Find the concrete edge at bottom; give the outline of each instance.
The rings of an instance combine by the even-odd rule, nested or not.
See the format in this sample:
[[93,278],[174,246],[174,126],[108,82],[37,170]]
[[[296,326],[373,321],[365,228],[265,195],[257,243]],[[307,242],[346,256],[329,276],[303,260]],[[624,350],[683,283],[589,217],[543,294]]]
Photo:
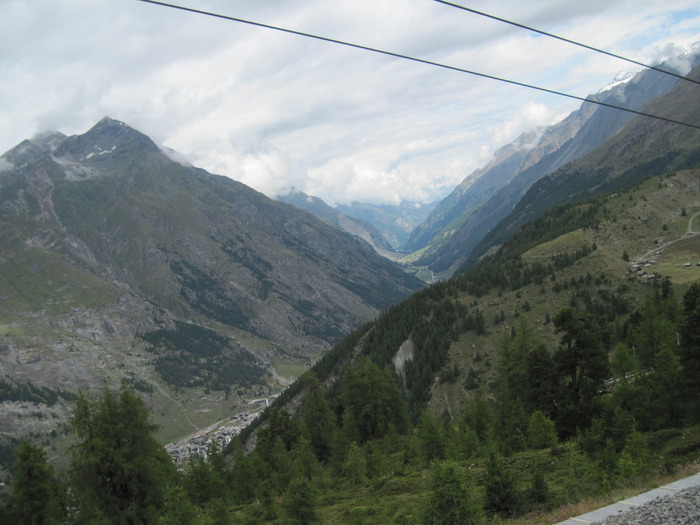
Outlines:
[[609,517],[623,513],[657,499],[674,495],[684,489],[700,486],[700,472],[693,475],[668,484],[624,500],[620,501],[599,509],[556,523],[555,525],[584,525],[597,522],[602,521]]

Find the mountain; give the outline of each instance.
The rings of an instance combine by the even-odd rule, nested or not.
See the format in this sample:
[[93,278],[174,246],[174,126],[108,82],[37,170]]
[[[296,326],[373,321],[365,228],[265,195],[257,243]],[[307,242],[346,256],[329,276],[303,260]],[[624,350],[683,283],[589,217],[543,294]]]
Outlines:
[[395,258],[392,247],[375,226],[366,221],[345,215],[325,203],[322,199],[308,195],[302,192],[294,192],[286,195],[279,196],[278,200],[294,206],[300,209],[307,211],[328,224],[362,239],[369,243],[377,253],[388,258]]
[[[428,248],[416,263],[428,265],[433,271],[451,274],[465,260],[493,226],[508,215],[532,184],[568,163],[580,158],[613,136],[632,118],[634,114],[584,102],[581,107],[558,124],[524,134],[512,144],[500,149],[488,165],[467,177],[454,192],[438,205],[427,220],[413,232],[406,248],[413,251]],[[590,98],[606,104],[620,105],[639,111],[647,102],[665,94],[676,84],[677,79],[651,70],[644,70],[631,77],[622,79]],[[697,65],[699,55],[695,52],[690,56]]]
[[[376,364],[393,368],[404,391],[409,413],[415,423],[425,409],[455,422],[476,392],[489,399],[498,387],[499,350],[520,331],[553,354],[561,338],[551,318],[565,306],[595,318],[605,336],[606,351],[612,354],[615,343],[629,337],[629,326],[642,330],[637,310],[649,294],[663,285],[666,297],[683,295],[693,283],[700,281],[700,227],[700,132],[697,128],[637,115],[606,141],[574,162],[566,163],[531,186],[509,215],[492,229],[475,248],[474,255],[451,277],[414,294],[349,336],[312,369],[330,392],[344,391],[337,382],[360,356],[369,355]],[[697,126],[700,121],[700,99],[697,85],[683,81],[645,106],[643,111]],[[295,413],[303,403],[306,384],[300,381],[291,386],[273,405]],[[242,435],[253,442],[264,417]],[[690,72],[688,77],[700,81],[700,65]],[[643,345],[650,335],[624,344]],[[505,148],[503,158],[516,155]]]
[[[0,158],[0,391],[9,393],[1,401],[18,402],[28,397],[19,393],[34,390],[46,399],[124,380],[150,394],[161,415],[164,434],[177,435],[191,423],[198,428],[231,411],[239,400],[273,393],[327,351],[332,344],[385,308],[422,287],[422,283],[379,255],[367,244],[291,206],[270,199],[238,182],[192,167],[124,123],[106,117],[84,134],[70,137],[54,132],[24,141]],[[8,419],[12,405],[2,404],[3,428],[27,429],[20,418]]]
[[[611,139],[581,158],[545,176],[530,187],[510,213],[476,243],[470,241],[469,245],[474,246],[471,261],[467,262],[465,268],[474,264],[477,258],[510,237],[520,226],[535,219],[547,210],[562,203],[580,201],[595,195],[612,192],[629,186],[661,173],[693,168],[700,164],[700,129],[646,117],[637,117],[621,128]],[[666,94],[655,99],[643,108],[645,112],[678,121],[698,125],[700,121],[700,101],[697,84],[682,81]],[[689,78],[700,80],[700,64],[688,74]]]
[[[143,407],[129,391],[83,402],[75,420],[82,431],[73,440],[86,455],[73,455],[72,474],[54,483],[40,447],[21,445],[17,472],[40,472],[38,478],[16,476],[4,515],[31,515],[35,487],[56,487],[41,493],[55,516],[104,516],[110,511],[133,517],[134,498],[128,490],[116,490],[105,468],[153,497],[148,515],[224,518],[234,522],[412,523],[458,516],[454,521],[552,522],[632,487],[641,490],[696,471],[700,446],[700,340],[700,145],[698,129],[637,117],[598,148],[536,182],[497,230],[502,237],[460,274],[410,295],[348,335],[287,389],[231,443],[229,460],[210,448],[210,461],[194,461],[178,475],[158,472],[132,448],[148,442],[149,427]],[[62,352],[70,353],[76,381],[84,348],[91,345],[93,371],[108,378],[125,376],[125,383],[153,398],[166,384],[152,379],[157,371],[184,372],[196,363],[214,362],[221,370],[201,367],[195,380],[209,380],[233,362],[252,375],[263,360],[240,359],[243,330],[220,322],[192,323],[203,314],[187,300],[195,292],[208,299],[216,291],[202,275],[215,279],[216,255],[206,258],[190,231],[199,211],[210,217],[242,188],[185,165],[162,174],[162,155],[144,136],[116,127],[112,142],[46,135],[23,144],[2,158],[0,180],[2,335],[3,372],[13,367],[36,373],[38,363],[53,359],[52,373],[58,373]],[[157,223],[163,233],[182,232],[176,248],[199,259],[201,271],[175,272],[180,289],[182,317],[153,302],[142,305],[134,266],[109,264],[110,274],[128,280],[110,281],[98,275],[99,261],[115,257],[149,222],[141,219],[163,210],[162,192],[179,187],[177,205],[195,197],[201,205],[178,224]],[[50,444],[56,400],[69,397],[65,391],[3,381],[0,392],[19,415],[12,422],[31,430],[34,443]],[[684,82],[646,107],[648,111],[694,123],[700,118],[700,101],[696,87]],[[305,213],[256,197],[253,191],[226,212],[249,221],[237,225],[245,235],[265,229],[253,219],[266,205],[306,222],[306,231],[327,229]],[[214,403],[206,388],[185,399],[185,385],[167,392],[177,408],[186,400],[188,417],[197,418],[197,407],[228,406],[228,395],[217,391]],[[97,342],[135,322],[142,322],[141,340],[117,353]],[[206,223],[208,240],[219,240],[225,231],[218,221]],[[228,278],[264,265],[250,256]],[[92,192],[68,192],[64,186],[91,181]],[[41,344],[62,330],[63,338],[48,349]],[[267,399],[269,391],[254,383],[246,388]],[[141,245],[148,262],[158,266],[159,258]],[[71,494],[72,508],[50,494]],[[162,263],[148,277],[156,280],[168,269]],[[121,209],[108,190],[118,185]],[[188,209],[171,207],[173,222]],[[52,408],[31,411],[39,400]],[[340,238],[367,246],[334,230]],[[70,325],[59,324],[70,311]],[[110,154],[121,156],[110,166]]]
[[[513,210],[483,240],[463,272],[412,294],[353,331],[280,395],[232,442],[230,462],[212,448],[209,462],[193,461],[181,474],[152,475],[151,461],[133,461],[133,443],[144,443],[149,430],[144,409],[128,391],[83,404],[75,418],[83,431],[73,440],[88,456],[73,455],[71,484],[45,484],[54,474],[43,466],[43,451],[22,445],[18,473],[38,465],[39,480],[16,478],[4,515],[12,516],[23,503],[37,504],[22,487],[50,486],[72,495],[71,514],[103,517],[110,508],[133,516],[133,496],[115,488],[99,463],[148,493],[165,494],[147,510],[152,515],[218,517],[241,523],[285,521],[404,523],[439,520],[451,513],[458,521],[553,522],[580,506],[631,488],[667,483],[670,475],[695,472],[700,448],[699,373],[700,271],[700,145],[698,129],[639,116],[601,145],[534,183]],[[247,274],[286,275],[269,252],[282,243],[293,266],[298,257],[318,265],[296,269],[298,281],[321,288],[319,272],[334,276],[326,248],[337,235],[336,251],[354,245],[376,258],[366,244],[324,225],[306,213],[266,199],[246,188],[168,159],[148,138],[119,123],[104,120],[92,136],[45,135],[21,144],[2,158],[0,178],[2,369],[38,379],[44,369],[79,384],[90,372],[110,383],[119,378],[151,400],[160,394],[173,402],[169,415],[186,406],[187,420],[218,405],[230,411],[229,394],[220,381],[268,402],[266,355],[257,346],[263,339],[240,313],[242,307],[294,289],[275,281],[233,297],[226,284],[242,291]],[[1,382],[5,430],[20,427],[37,443],[52,444],[52,434],[64,433],[59,405],[71,392],[7,380]],[[693,123],[700,122],[700,98],[695,85],[681,83],[646,106],[646,111]],[[45,497],[56,515],[67,507],[55,497]],[[88,479],[106,499],[95,505]],[[226,299],[249,300],[234,310]],[[140,338],[120,339],[122,333],[140,333]]]
[[349,204],[339,204],[336,209],[344,215],[368,222],[377,228],[393,247],[394,251],[404,252],[403,247],[413,230],[427,218],[437,203],[421,203],[409,201],[403,201],[397,205],[379,205],[357,202],[353,202]]

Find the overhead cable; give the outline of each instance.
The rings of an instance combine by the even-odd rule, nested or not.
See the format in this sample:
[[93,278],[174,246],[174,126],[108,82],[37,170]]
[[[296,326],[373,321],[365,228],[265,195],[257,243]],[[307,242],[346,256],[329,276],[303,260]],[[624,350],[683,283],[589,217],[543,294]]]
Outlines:
[[652,70],[700,85],[700,81],[698,81],[665,69],[650,65],[598,48],[569,39],[531,27],[483,12],[457,4],[443,0],[433,0],[436,2],[494,20],[536,33],[593,51]]
[[564,97],[615,109],[696,129],[700,129],[700,125],[696,125],[681,121],[635,110],[589,98],[581,97],[542,87],[482,73],[389,51],[384,50],[313,34],[239,18],[215,13],[178,5],[154,0],[137,0],[142,2],[217,18],[304,37],[348,47],[411,61],[501,82]]

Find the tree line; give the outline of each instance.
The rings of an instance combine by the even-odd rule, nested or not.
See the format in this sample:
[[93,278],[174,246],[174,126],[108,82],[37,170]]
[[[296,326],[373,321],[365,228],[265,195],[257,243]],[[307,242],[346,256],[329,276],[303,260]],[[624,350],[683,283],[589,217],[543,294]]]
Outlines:
[[[144,403],[125,385],[116,392],[105,390],[98,399],[78,395],[71,422],[77,437],[68,471],[58,477],[49,465],[44,450],[25,441],[18,448],[11,491],[0,516],[6,523],[188,523],[319,523],[322,508],[345,491],[381,490],[393,480],[407,479],[421,490],[408,504],[398,505],[389,498],[376,503],[377,508],[349,510],[360,523],[363,513],[394,523],[481,523],[491,516],[508,517],[574,500],[644,476],[652,466],[646,432],[700,423],[700,284],[692,285],[680,302],[675,297],[668,281],[663,282],[616,330],[612,338],[608,320],[566,306],[551,319],[559,335],[558,348],[550,349],[540,342],[524,320],[501,341],[497,366],[498,378],[493,397],[472,396],[459,417],[422,410],[415,421],[411,419],[406,387],[390,366],[380,366],[367,354],[350,363],[329,392],[313,371],[303,375],[303,403],[295,414],[274,405],[270,410],[265,425],[257,430],[255,449],[246,455],[241,440],[235,442],[229,457],[212,447],[207,459],[194,458],[180,471],[155,439]],[[553,477],[551,462],[556,462],[563,479]]]

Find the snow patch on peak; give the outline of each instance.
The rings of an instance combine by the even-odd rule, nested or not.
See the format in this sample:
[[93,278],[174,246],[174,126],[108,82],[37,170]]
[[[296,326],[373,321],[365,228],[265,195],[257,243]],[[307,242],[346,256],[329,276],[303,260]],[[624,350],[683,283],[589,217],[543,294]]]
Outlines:
[[100,146],[96,145],[94,147],[94,151],[90,153],[86,156],[81,159],[81,161],[84,161],[89,159],[96,155],[103,155],[111,153],[115,151],[116,149],[116,145],[113,145],[110,149],[106,150],[102,149]]
[[610,90],[620,85],[627,83],[634,78],[636,74],[635,72],[624,71],[618,73],[613,79],[613,81],[605,87],[599,90],[597,93],[602,93]]

